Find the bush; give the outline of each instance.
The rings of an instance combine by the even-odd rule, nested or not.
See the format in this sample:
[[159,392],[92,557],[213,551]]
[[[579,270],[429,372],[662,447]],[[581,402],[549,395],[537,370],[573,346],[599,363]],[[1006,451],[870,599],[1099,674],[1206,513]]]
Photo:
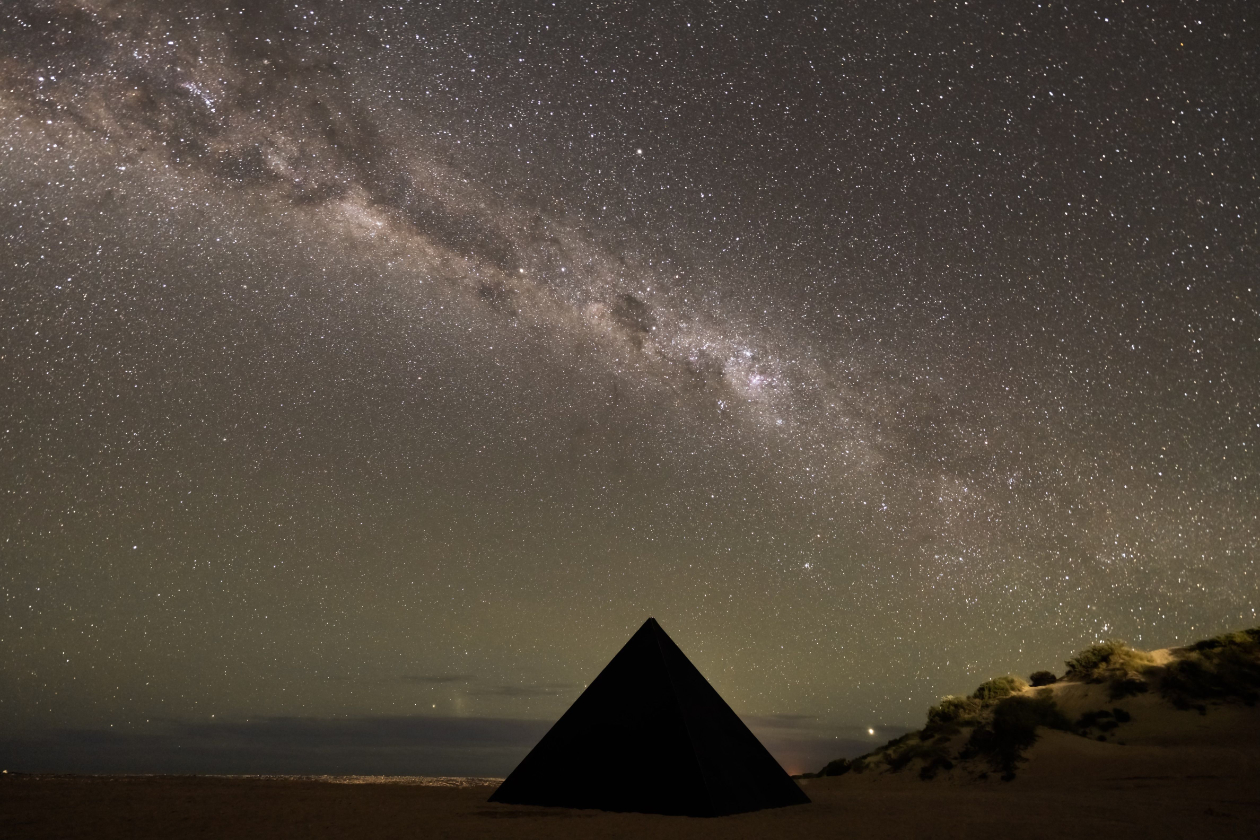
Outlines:
[[1109,688],[1109,696],[1112,701],[1117,700],[1149,691],[1149,686],[1145,679],[1137,678],[1112,679]]
[[[1118,727],[1120,721],[1113,711],[1099,710],[1085,713],[1076,721],[1076,727],[1083,732],[1092,728],[1105,732],[1110,731]],[[1124,713],[1127,719],[1128,715]]]
[[898,772],[917,759],[923,759],[932,770],[926,772],[930,775],[924,776],[921,772],[921,778],[928,779],[935,775],[936,770],[944,767],[951,769],[953,765],[949,758],[947,751],[942,745],[917,742],[906,746],[902,749],[888,752],[885,756],[890,771]]
[[996,701],[1015,693],[1020,692],[1027,688],[1028,684],[1016,676],[1005,676],[989,680],[978,687],[971,697],[984,703]]
[[921,780],[928,781],[934,778],[940,770],[950,770],[954,767],[954,763],[946,756],[942,754],[934,757],[922,767],[919,774]]
[[1257,627],[1222,635],[1195,643],[1190,649],[1197,651],[1214,650],[1233,647],[1255,647],[1260,646],[1260,627]]
[[891,739],[874,752],[885,752],[893,748],[901,745],[909,741],[913,738],[918,738],[918,733],[913,731]]
[[1029,684],[1034,687],[1040,687],[1054,684],[1058,681],[1058,677],[1054,673],[1049,671],[1041,670],[1030,675]]
[[1255,640],[1260,634],[1260,630],[1254,629],[1206,640],[1181,653],[1180,658],[1168,665],[1160,681],[1160,692],[1181,709],[1196,708],[1195,700],[1216,700],[1239,699],[1250,706],[1260,701],[1260,641]]
[[1035,727],[1040,726],[1063,730],[1070,729],[1070,723],[1059,708],[1053,698],[1049,696],[1033,697],[1019,696],[1008,698],[997,705],[994,711],[994,730],[999,733],[1006,733],[1009,738],[1027,738],[1030,745],[1035,738]]
[[1000,701],[995,708],[992,723],[978,728],[973,732],[963,756],[982,754],[987,755],[994,769],[1003,771],[1003,780],[1013,779],[1017,763],[1022,760],[1022,752],[1036,742],[1038,725],[1067,730],[1072,727],[1051,697],[1012,696]]
[[1153,657],[1147,652],[1129,647],[1125,642],[1118,640],[1109,640],[1088,647],[1066,662],[1068,678],[1100,682],[1111,673],[1118,672],[1122,679],[1125,674],[1140,674],[1155,663]]
[[847,759],[841,758],[830,762],[819,771],[816,775],[817,777],[834,776],[839,776],[848,772],[852,767],[852,763]]
[[928,728],[936,729],[951,724],[964,725],[969,722],[973,722],[982,709],[982,703],[973,697],[947,696],[936,706],[930,708],[928,712]]

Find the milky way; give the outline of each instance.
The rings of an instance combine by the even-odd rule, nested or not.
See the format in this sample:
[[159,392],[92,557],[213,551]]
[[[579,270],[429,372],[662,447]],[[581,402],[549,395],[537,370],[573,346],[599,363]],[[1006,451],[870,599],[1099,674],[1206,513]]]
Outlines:
[[732,705],[773,737],[803,743],[917,720],[926,704],[996,673],[1054,666],[1066,651],[1105,636],[1157,647],[1257,621],[1260,484],[1260,291],[1256,284],[1258,36],[1246,4],[1070,7],[1031,3],[881,3],[829,8],[440,4],[78,2],[9,3],[0,15],[0,261],[3,657],[2,722],[17,730],[275,719],[553,719],[647,615],[655,615]]

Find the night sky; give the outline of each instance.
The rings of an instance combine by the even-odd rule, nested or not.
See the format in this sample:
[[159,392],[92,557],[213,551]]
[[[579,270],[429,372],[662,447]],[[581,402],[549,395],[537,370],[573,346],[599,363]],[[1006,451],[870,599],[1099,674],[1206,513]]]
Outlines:
[[11,738],[141,738],[333,732],[345,743],[417,726],[446,749],[426,772],[505,772],[650,614],[792,770],[920,720],[927,705],[997,674],[1059,667],[1071,651],[1106,636],[1157,648],[1260,622],[1260,136],[1260,31],[1251,2],[856,2],[848,3],[140,2],[15,0],[0,7],[0,725]]

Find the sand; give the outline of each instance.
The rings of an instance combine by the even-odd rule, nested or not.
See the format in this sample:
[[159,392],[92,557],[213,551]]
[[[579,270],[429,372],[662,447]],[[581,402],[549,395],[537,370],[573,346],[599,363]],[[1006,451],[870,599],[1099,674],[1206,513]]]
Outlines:
[[713,819],[513,806],[485,802],[496,782],[485,779],[400,777],[116,777],[0,775],[0,838],[57,839],[302,838],[651,838],[968,838],[1018,835],[1021,840],[1045,838],[1242,838],[1260,840],[1260,709],[1231,704],[1210,706],[1206,712],[1179,711],[1152,694],[1108,702],[1100,685],[1062,684],[1054,688],[1056,699],[1070,714],[1102,705],[1124,707],[1133,717],[1101,741],[1044,729],[1012,782],[950,774],[925,783],[914,772],[857,774],[801,781],[813,804]]
[[911,775],[803,780],[813,804],[716,819],[701,819],[487,804],[493,786],[482,784],[434,786],[415,779],[405,782],[223,777],[92,777],[0,776],[0,838],[173,838],[621,838],[969,838],[1017,834],[1023,840],[1042,838],[1260,838],[1260,755],[1254,749],[1217,746],[1190,749],[1098,743],[1063,733],[1047,732],[1031,752],[1029,762],[1014,781],[977,783],[923,782]]

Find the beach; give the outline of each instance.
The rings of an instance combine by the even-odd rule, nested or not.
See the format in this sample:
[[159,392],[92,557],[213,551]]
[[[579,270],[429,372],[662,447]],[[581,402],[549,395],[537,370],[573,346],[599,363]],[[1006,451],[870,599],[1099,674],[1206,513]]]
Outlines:
[[495,786],[493,780],[356,777],[352,778],[4,776],[0,783],[0,837],[33,840],[45,838],[329,838],[629,838],[817,838],[876,836],[884,838],[968,838],[1016,834],[1024,840],[1096,836],[1109,838],[1260,838],[1260,755],[1249,745],[1194,748],[1126,747],[1048,731],[1030,753],[1028,763],[1013,782],[923,782],[913,775],[847,776],[801,780],[812,804],[709,819],[493,804],[486,801]]

